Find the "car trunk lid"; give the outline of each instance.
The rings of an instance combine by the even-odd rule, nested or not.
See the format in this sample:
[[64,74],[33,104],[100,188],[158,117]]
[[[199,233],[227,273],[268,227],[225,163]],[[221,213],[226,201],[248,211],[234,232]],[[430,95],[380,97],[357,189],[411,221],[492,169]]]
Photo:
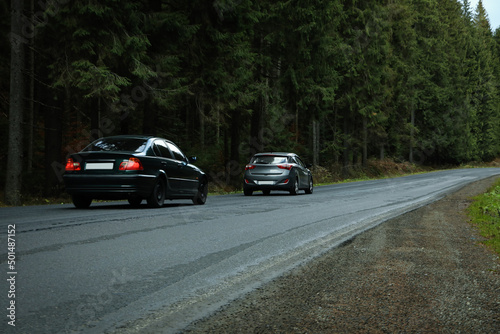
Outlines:
[[80,164],[80,173],[109,173],[118,172],[120,164],[127,161],[135,155],[123,152],[90,152],[88,153],[84,153],[72,154],[71,157],[75,163],[76,162]]

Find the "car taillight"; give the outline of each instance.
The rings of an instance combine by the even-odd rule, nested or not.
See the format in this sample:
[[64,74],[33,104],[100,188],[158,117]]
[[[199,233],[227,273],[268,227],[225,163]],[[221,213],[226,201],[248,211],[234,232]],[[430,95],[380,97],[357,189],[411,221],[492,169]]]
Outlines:
[[253,165],[250,164],[245,166],[245,170],[250,170],[255,168],[257,166]]
[[144,169],[141,162],[138,158],[132,157],[120,163],[119,168],[119,170],[124,171],[137,171],[142,170]]
[[277,165],[278,168],[283,169],[291,170],[292,166],[291,164],[279,164],[281,165]]
[[68,171],[81,171],[81,165],[79,162],[75,162],[72,158],[68,158],[66,163],[65,170]]

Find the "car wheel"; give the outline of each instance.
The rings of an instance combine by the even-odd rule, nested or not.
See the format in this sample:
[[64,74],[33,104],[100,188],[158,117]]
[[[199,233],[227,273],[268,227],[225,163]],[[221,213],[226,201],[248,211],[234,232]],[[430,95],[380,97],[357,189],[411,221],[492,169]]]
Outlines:
[[202,205],[206,203],[207,196],[208,192],[208,182],[207,184],[206,180],[201,180],[199,185],[197,193],[193,199],[192,198],[193,204],[195,204]]
[[129,197],[128,200],[129,204],[134,207],[139,207],[142,201],[142,198],[137,196],[132,196],[134,197]]
[[253,191],[248,189],[244,189],[244,195],[247,196],[251,196],[253,193]]
[[154,208],[158,208],[163,206],[165,198],[165,181],[162,179],[157,179],[157,180],[153,188],[153,190],[151,194],[147,200],[148,206]]
[[290,190],[290,194],[293,195],[297,195],[299,191],[299,182],[297,178],[296,178],[293,183],[292,185],[292,189]]
[[313,192],[313,181],[312,177],[310,178],[309,179],[309,186],[305,191],[306,194],[312,194]]
[[262,191],[263,195],[267,196],[270,195],[270,190],[264,190]]
[[76,208],[83,209],[87,208],[91,205],[92,199],[92,198],[87,197],[79,195],[73,195],[72,198],[73,203]]

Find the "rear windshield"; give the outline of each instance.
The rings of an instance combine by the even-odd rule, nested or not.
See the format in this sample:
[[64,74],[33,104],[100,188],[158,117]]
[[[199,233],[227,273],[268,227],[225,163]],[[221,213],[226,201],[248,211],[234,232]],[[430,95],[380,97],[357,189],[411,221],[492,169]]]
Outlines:
[[145,148],[148,141],[144,139],[132,138],[103,138],[95,141],[82,150],[82,152],[107,151],[133,152],[142,152]]
[[276,164],[287,163],[287,157],[285,156],[258,156],[254,157],[251,163],[258,164]]

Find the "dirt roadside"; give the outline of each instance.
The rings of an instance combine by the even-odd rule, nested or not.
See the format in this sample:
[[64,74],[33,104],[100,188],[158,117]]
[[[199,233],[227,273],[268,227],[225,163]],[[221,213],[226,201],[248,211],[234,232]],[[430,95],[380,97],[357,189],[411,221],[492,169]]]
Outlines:
[[184,333],[497,333],[500,329],[500,263],[497,256],[477,244],[479,236],[468,224],[465,210],[471,202],[471,197],[485,192],[493,183],[496,178],[490,178],[472,184],[434,203],[391,220],[346,242],[341,246],[277,279],[227,306],[209,318],[197,322],[186,329]]

